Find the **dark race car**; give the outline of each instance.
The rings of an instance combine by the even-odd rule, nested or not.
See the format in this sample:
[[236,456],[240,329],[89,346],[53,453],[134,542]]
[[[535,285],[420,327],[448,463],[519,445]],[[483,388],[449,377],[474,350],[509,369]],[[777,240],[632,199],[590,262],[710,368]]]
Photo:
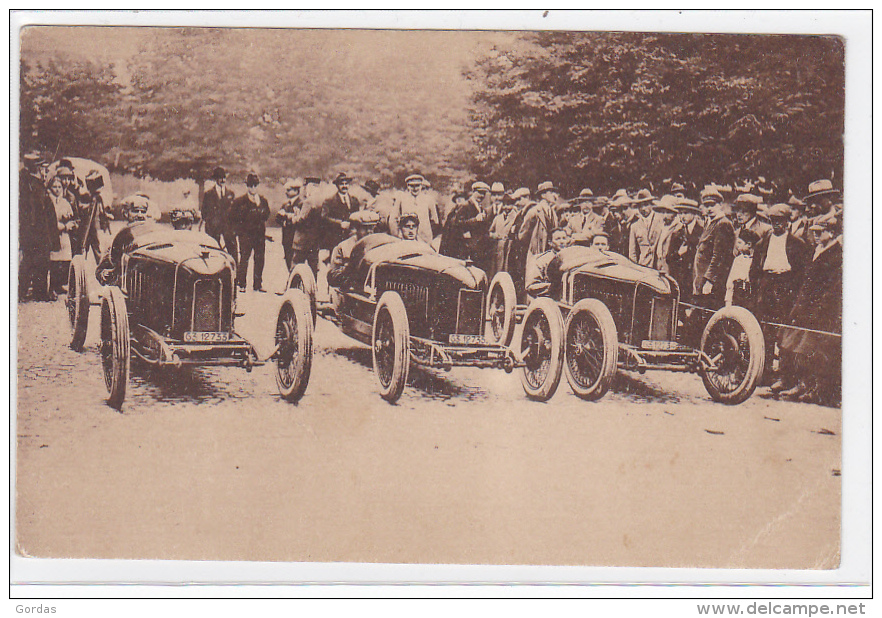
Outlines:
[[[765,356],[762,331],[755,317],[746,309],[735,306],[722,308],[713,314],[705,326],[698,349],[678,343],[677,331],[679,322],[679,290],[674,279],[655,270],[637,265],[619,254],[580,246],[572,246],[562,250],[549,266],[550,296],[536,299],[529,306],[524,317],[522,350],[533,346],[547,353],[547,361],[525,376],[537,388],[546,382],[545,372],[560,372],[560,361],[574,394],[589,400],[599,399],[605,394],[617,369],[644,372],[651,369],[699,373],[708,392],[714,400],[728,404],[738,404],[750,397],[762,376]],[[562,357],[554,351],[562,347]],[[560,311],[550,311],[555,304]]]
[[[312,359],[312,321],[307,298],[301,292],[292,290],[284,296],[277,317],[274,351],[266,358],[259,358],[253,346],[235,332],[235,262],[210,236],[195,231],[174,230],[153,224],[130,242],[120,257],[119,272],[112,283],[103,288],[101,304],[100,351],[110,405],[119,409],[125,398],[131,358],[153,366],[214,365],[240,366],[248,371],[272,358],[276,360],[278,388],[284,398],[294,402],[303,395],[308,382]],[[83,256],[75,256],[70,266],[67,305],[72,331],[71,348],[81,351],[86,338],[90,303],[86,288],[86,268]]]
[[[311,270],[304,264],[296,265],[290,273],[288,288],[300,288],[310,297],[314,316],[320,314],[335,323],[349,336],[371,347],[374,371],[380,386],[381,396],[394,403],[401,395],[407,379],[410,363],[448,370],[456,365],[503,369],[508,372],[529,362],[521,353],[508,347],[514,327],[515,300],[512,296],[508,305],[495,310],[508,317],[504,328],[510,329],[500,339],[484,336],[493,329],[493,315],[487,308],[487,280],[483,271],[467,262],[441,255],[422,242],[404,240],[385,234],[370,234],[355,244],[344,276],[345,284],[331,290],[331,302],[316,302],[316,284]],[[558,384],[548,384],[545,388],[552,394]],[[513,290],[513,285],[508,277],[507,285]]]

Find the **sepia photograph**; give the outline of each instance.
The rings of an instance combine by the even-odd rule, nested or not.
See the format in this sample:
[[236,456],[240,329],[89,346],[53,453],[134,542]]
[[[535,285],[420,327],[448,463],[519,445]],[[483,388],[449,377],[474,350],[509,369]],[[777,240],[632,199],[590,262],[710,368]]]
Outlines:
[[462,29],[312,28],[299,23],[147,25],[53,25],[34,16],[10,33],[15,40],[13,153],[18,153],[12,234],[13,405],[12,550],[17,558],[445,565],[498,565],[834,571],[841,566],[843,539],[843,411],[869,415],[869,402],[849,408],[843,394],[843,327],[844,229],[864,226],[868,203],[845,222],[848,39],[839,33],[639,31],[579,28]]

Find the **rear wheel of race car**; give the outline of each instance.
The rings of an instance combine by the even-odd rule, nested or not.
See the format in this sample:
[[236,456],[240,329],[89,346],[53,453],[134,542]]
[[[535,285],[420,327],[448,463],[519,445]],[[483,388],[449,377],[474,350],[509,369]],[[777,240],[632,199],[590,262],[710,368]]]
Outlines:
[[566,320],[564,328],[564,369],[567,380],[575,395],[586,400],[598,400],[606,393],[617,371],[618,344],[616,325],[608,309],[601,301],[594,299],[583,299],[573,307]]
[[109,406],[119,409],[122,405],[125,398],[130,368],[130,344],[128,318],[125,298],[121,290],[115,286],[110,286],[107,290],[102,301],[100,351],[105,382],[109,394],[108,399]]
[[317,286],[315,277],[310,267],[306,263],[301,263],[294,266],[289,276],[286,289],[300,289],[306,296],[309,302],[309,306],[314,328],[317,320],[317,306],[316,302],[317,290]]
[[545,401],[551,398],[559,385],[563,361],[563,322],[559,308],[553,300],[541,297],[529,306],[523,321],[523,330],[521,342],[521,349],[525,364],[521,377],[521,381],[525,392],[529,398],[540,401]]
[[86,285],[86,269],[84,257],[76,254],[71,260],[68,277],[68,290],[66,303],[71,329],[71,338],[70,347],[76,352],[82,351],[86,339],[90,305],[90,301]]
[[402,393],[408,377],[410,361],[410,349],[409,324],[406,309],[400,296],[396,292],[389,291],[382,293],[374,315],[372,334],[372,354],[374,371],[380,385],[381,396],[389,402],[394,403],[398,400]]
[[296,402],[303,396],[309,381],[313,356],[313,325],[309,300],[301,290],[293,289],[286,292],[278,314],[275,339],[278,349],[276,356],[276,380],[281,396],[289,402]]
[[514,333],[516,321],[516,312],[517,300],[515,287],[510,275],[505,272],[499,272],[494,276],[488,289],[485,336],[489,343],[507,346],[511,343]]
[[712,315],[703,332],[701,343],[701,350],[716,365],[716,370],[711,370],[703,365],[701,375],[706,389],[714,400],[726,404],[740,404],[752,395],[763,374],[765,358],[765,347],[763,334],[759,323],[751,312],[742,307],[733,306],[722,308]]

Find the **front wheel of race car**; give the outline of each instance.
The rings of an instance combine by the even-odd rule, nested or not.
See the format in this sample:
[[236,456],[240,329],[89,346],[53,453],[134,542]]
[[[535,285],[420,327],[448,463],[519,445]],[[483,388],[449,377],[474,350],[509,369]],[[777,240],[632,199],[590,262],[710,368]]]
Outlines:
[[299,401],[305,392],[309,381],[313,356],[313,324],[310,308],[309,300],[300,289],[293,289],[286,292],[278,313],[275,340],[278,349],[276,353],[276,379],[280,394],[286,400],[293,403]]
[[564,367],[566,378],[575,395],[586,400],[596,400],[601,398],[607,391],[617,369],[618,346],[617,331],[613,318],[608,309],[602,302],[596,299],[583,299],[572,308],[566,320],[564,330]]
[[522,387],[529,398],[539,401],[546,401],[553,396],[560,382],[563,360],[563,322],[560,310],[556,303],[548,298],[539,298],[529,306],[524,318],[521,345],[522,356],[525,363],[521,377]]
[[493,278],[488,289],[486,315],[486,324],[485,333],[487,341],[492,344],[498,344],[507,347],[511,343],[514,333],[516,322],[516,312],[517,300],[515,287],[511,277],[507,272],[499,272]]
[[125,398],[130,368],[130,340],[126,300],[121,290],[115,286],[109,286],[102,301],[100,351],[105,382],[109,395],[108,403],[111,407],[119,409],[122,405]]
[[83,350],[86,337],[90,307],[90,301],[86,284],[86,267],[83,255],[75,255],[71,261],[68,276],[68,290],[66,303],[71,329],[71,338],[70,347],[75,351],[79,352]]
[[703,332],[701,343],[701,350],[714,365],[713,370],[703,363],[701,375],[706,389],[714,400],[726,404],[740,404],[751,396],[763,374],[765,359],[765,346],[763,334],[759,323],[751,312],[742,307],[732,306],[722,308],[712,315]]
[[315,277],[310,267],[306,263],[301,263],[294,266],[289,276],[286,290],[295,289],[301,290],[307,297],[313,324],[315,328],[317,317],[317,286]]
[[375,311],[372,332],[372,354],[374,371],[380,386],[381,396],[389,402],[394,403],[400,398],[408,377],[410,361],[410,346],[409,323],[405,305],[397,292],[387,291],[382,294]]

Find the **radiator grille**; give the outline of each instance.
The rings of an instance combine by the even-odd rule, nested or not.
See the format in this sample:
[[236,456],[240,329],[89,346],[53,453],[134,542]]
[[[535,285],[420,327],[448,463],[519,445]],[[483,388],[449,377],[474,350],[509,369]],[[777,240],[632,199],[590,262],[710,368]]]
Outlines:
[[407,308],[419,309],[424,317],[428,311],[428,287],[423,285],[405,282],[388,281],[385,286],[387,290],[395,291],[401,296],[402,300]]
[[479,290],[461,289],[459,293],[458,314],[456,333],[461,334],[468,334],[479,335],[482,331],[483,305],[483,292]]
[[652,301],[652,313],[649,334],[649,339],[657,341],[668,341],[674,339],[673,326],[673,306],[674,300],[669,298],[654,298]]
[[192,330],[199,332],[218,332],[222,330],[221,319],[221,309],[222,283],[220,279],[201,279],[194,282],[193,325]]

